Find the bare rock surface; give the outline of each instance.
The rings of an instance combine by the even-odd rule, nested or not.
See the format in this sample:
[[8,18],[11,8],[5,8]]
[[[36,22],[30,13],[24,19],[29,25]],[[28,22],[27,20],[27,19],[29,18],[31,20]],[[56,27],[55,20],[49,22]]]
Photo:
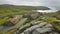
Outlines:
[[37,25],[31,26],[31,27],[26,29],[24,32],[18,34],[60,34],[57,32],[55,32],[55,30],[51,24],[47,24],[47,22],[43,22],[45,23],[41,23]]

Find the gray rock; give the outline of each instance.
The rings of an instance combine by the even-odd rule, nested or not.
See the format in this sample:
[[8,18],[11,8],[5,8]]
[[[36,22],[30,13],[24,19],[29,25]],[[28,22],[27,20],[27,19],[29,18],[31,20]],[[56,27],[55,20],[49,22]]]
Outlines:
[[37,13],[29,15],[34,19],[35,19],[40,16],[39,13]]
[[30,23],[33,25],[36,25],[40,23],[42,21],[35,21]]
[[46,22],[42,23],[38,24],[40,25],[35,25],[25,30],[22,34],[27,33],[25,34],[29,34],[27,32],[31,33],[29,32],[31,32],[37,28],[39,28],[47,24]]
[[40,34],[42,33],[38,32],[36,30],[31,33],[33,34]]
[[56,20],[56,22],[60,24],[60,20]]
[[13,34],[18,33],[16,34],[23,32],[25,29],[38,24],[40,23],[40,21],[34,22],[36,21],[31,21],[31,22],[26,24],[23,26],[19,28],[20,29]]
[[50,24],[48,24],[44,27],[47,28],[52,28],[54,27]]
[[60,34],[57,32],[51,32],[48,34]]
[[0,26],[0,32],[4,27],[5,26]]
[[34,31],[40,32],[38,33],[43,33],[52,31],[52,29],[50,28],[38,28]]
[[[28,18],[24,18],[20,20],[16,25],[6,28],[2,30],[3,34],[6,32],[7,32],[12,29],[17,29],[23,25],[27,19]],[[23,21],[22,22],[22,20],[23,20]]]
[[[30,24],[32,24],[34,25],[28,28],[21,33],[17,33],[20,34],[60,34],[56,32],[55,33],[53,26],[52,25],[47,23],[48,22],[43,22],[39,24],[37,22],[41,22],[39,21],[35,22],[33,23],[34,22],[28,23],[28,25],[23,25],[25,26],[19,29],[21,29],[22,29],[29,25],[30,26]],[[21,31],[21,30],[20,30],[20,31]]]
[[22,15],[12,15],[11,17],[10,15],[10,19],[9,17],[3,25],[6,26],[12,26],[18,23],[21,18],[22,20]]

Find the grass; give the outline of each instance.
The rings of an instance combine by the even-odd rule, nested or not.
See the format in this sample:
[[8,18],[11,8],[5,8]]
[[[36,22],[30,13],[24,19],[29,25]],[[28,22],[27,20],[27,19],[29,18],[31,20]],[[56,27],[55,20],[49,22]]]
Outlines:
[[24,14],[29,12],[33,12],[30,10],[24,10],[24,9],[20,11],[11,11],[13,10],[5,11],[3,10],[2,12],[0,9],[0,25],[4,23],[8,17],[4,17],[7,16],[17,14]]
[[10,29],[6,32],[3,34],[14,34],[12,33],[18,30],[16,29],[18,29],[22,26],[24,26],[22,25],[26,22],[27,18],[23,18],[25,19],[20,19],[22,20],[18,22],[20,23],[18,23],[14,26],[12,26],[14,27]]
[[[0,5],[0,25],[4,24],[7,19],[8,18],[9,18],[10,15],[19,14],[24,14],[30,12],[32,12],[32,10],[25,8],[27,7],[21,7],[13,6],[9,6],[5,5],[7,6],[3,5]],[[7,15],[8,17],[6,17]]]
[[[25,7],[23,7],[11,6],[0,6],[0,25],[4,24],[9,17],[10,15],[19,14],[25,14],[29,12],[30,12],[34,13],[31,11],[33,10]],[[56,29],[60,31],[60,25],[53,22],[56,20],[60,20],[60,13],[59,12],[57,13],[47,13],[43,15],[42,15],[35,19],[37,21],[47,22],[52,24],[52,26],[53,24],[55,28],[58,28]],[[18,28],[25,24],[26,24],[26,22],[30,22],[32,20],[27,20],[25,21],[25,18],[24,20],[21,20],[20,24],[19,22],[19,26],[17,25],[14,27],[17,27],[18,26]],[[16,29],[12,29],[14,30],[11,30],[3,34],[11,34],[16,31]],[[43,17],[44,19],[42,19]],[[30,8],[31,8],[31,7],[30,6]],[[42,9],[43,9],[43,8],[42,7]],[[58,13],[59,13],[59,14],[58,15]],[[55,16],[55,17],[54,18],[54,16]],[[44,17],[45,17],[46,18],[44,18]],[[17,19],[17,21],[18,21],[18,20]],[[0,31],[0,33],[1,33],[1,32]]]
[[4,24],[9,17],[3,17],[5,18],[0,18],[0,25]]
[[60,24],[56,23],[52,23],[52,24],[56,29],[56,30],[60,32]]
[[27,13],[32,11],[30,10],[26,10],[22,9],[24,10],[16,11],[11,10],[7,11],[3,10],[2,12],[0,9],[0,17],[3,17],[9,15],[18,14],[22,14]]

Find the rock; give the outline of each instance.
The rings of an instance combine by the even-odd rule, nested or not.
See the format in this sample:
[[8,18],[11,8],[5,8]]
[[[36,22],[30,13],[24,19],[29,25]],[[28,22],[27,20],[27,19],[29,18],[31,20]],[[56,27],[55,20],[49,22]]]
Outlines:
[[40,23],[41,26],[43,26],[47,25],[47,22],[44,22]]
[[22,34],[27,33],[25,34],[29,34],[27,32],[31,33],[29,32],[31,32],[37,28],[39,28],[47,24],[46,22],[42,23],[38,24],[40,25],[35,25],[25,30]]
[[[17,33],[15,31],[15,34],[59,34],[58,32],[55,32],[55,30],[52,25],[47,23],[48,22],[43,22],[39,24],[37,22],[41,22],[40,21],[36,21],[36,22],[34,21],[30,22],[32,23],[28,23],[21,27]],[[24,31],[21,30],[24,29],[26,26],[30,26],[30,27],[26,29]],[[19,31],[22,31],[22,32],[19,33]],[[33,24],[33,25],[32,27],[31,24]],[[34,23],[33,23],[33,22],[34,22]]]
[[22,15],[14,15],[12,16],[8,19],[7,20],[5,24],[2,25],[6,26],[12,26],[16,24],[17,22],[18,24],[18,22],[22,17]]
[[34,13],[28,13],[23,15],[23,17],[28,18],[32,20],[35,19],[41,15],[37,12],[38,13],[34,12],[36,13],[32,12]]
[[[38,28],[35,30],[33,30],[37,32],[35,33],[39,32],[37,33],[44,33],[52,31],[52,29],[50,28]],[[34,32],[33,31],[33,33],[34,33]]]
[[35,19],[41,15],[38,13],[33,14],[29,15],[34,19]]
[[57,32],[51,31],[53,32],[48,33],[51,34],[60,34]]
[[0,32],[4,27],[5,26],[0,26]]
[[35,21],[31,22],[32,25],[36,25],[41,23],[41,21]]
[[60,20],[56,20],[56,22],[60,24]]
[[36,31],[35,29],[31,34],[41,34],[41,33]]
[[54,27],[50,24],[48,24],[44,27],[47,28],[52,28]]
[[22,15],[13,15],[13,18],[10,18],[7,20],[14,24],[15,24],[19,21],[18,20],[22,18]]
[[17,33],[18,34],[22,32],[27,28],[31,26],[31,24],[27,23],[27,24],[19,28],[14,34]]
[[41,27],[38,25],[34,25],[36,26],[33,26],[25,30],[22,34],[27,33],[25,34],[29,34],[26,32],[30,32],[29,33],[35,29]]
[[17,34],[22,32],[28,28],[32,26],[36,25],[40,23],[40,21],[34,22],[36,21],[30,21],[32,22],[28,23],[23,26],[18,29],[20,30],[18,30],[14,33],[18,33]]
[[[25,23],[25,21],[27,21],[27,18],[24,18],[19,21],[16,25],[10,27],[3,30],[2,33],[6,34],[7,33],[7,34],[10,33],[10,34],[18,30],[17,29],[19,29]],[[22,20],[23,20],[23,21]],[[13,31],[12,30],[13,30]],[[11,33],[10,32],[11,32]]]

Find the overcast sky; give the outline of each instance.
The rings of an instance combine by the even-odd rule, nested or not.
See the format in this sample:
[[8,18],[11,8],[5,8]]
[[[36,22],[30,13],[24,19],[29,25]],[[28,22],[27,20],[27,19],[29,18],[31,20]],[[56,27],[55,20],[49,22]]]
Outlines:
[[46,6],[50,7],[54,9],[60,9],[60,0],[0,0],[0,4],[7,4],[20,5],[25,5],[38,6]]

